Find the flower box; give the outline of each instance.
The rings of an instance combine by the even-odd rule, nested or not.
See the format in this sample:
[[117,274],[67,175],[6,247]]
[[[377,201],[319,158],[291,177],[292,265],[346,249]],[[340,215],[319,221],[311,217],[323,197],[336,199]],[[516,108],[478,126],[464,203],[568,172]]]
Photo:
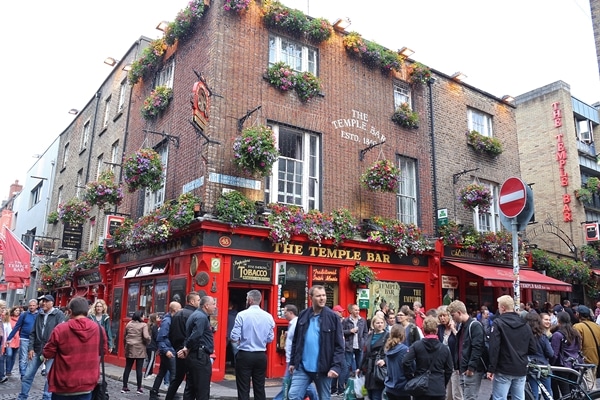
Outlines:
[[497,156],[503,152],[502,145],[498,139],[482,135],[478,132],[474,130],[466,133],[468,145],[472,146],[474,150],[478,152],[487,154],[491,156]]

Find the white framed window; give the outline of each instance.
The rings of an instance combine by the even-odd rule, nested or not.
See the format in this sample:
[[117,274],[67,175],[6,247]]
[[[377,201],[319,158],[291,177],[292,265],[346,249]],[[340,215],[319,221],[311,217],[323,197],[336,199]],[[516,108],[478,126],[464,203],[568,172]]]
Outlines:
[[576,120],[576,129],[579,140],[584,142],[589,143],[593,142],[593,130],[592,121],[585,119],[583,120]]
[[115,141],[111,147],[111,157],[110,162],[111,164],[109,166],[111,171],[114,172],[114,167],[120,163],[119,156],[119,140]]
[[173,88],[174,63],[174,59],[172,58],[167,61],[163,67],[158,73],[156,77],[155,87],[160,86],[165,86],[169,88]]
[[492,117],[488,114],[487,114],[475,109],[469,108],[468,111],[468,128],[470,132],[474,130],[484,136],[491,137],[493,136],[492,127]]
[[479,232],[496,232],[501,230],[501,226],[500,219],[498,202],[499,194],[499,189],[498,185],[488,182],[474,182],[485,186],[491,191],[493,199],[491,206],[487,212],[481,212],[478,207],[473,211],[474,217],[474,223],[475,229]]
[[164,204],[165,197],[166,175],[167,171],[168,151],[168,143],[166,140],[154,149],[160,155],[163,166],[163,177],[162,184],[161,188],[155,191],[146,190],[145,197],[144,210],[144,214],[148,214]]
[[394,110],[398,109],[403,103],[407,103],[412,108],[411,90],[409,86],[396,82],[398,83],[394,83]]
[[82,189],[84,188],[83,177],[83,169],[81,169],[77,172],[76,189],[76,196],[77,198],[81,198],[80,194],[81,194]]
[[100,175],[103,171],[104,167],[103,156],[103,154],[100,154],[97,159],[96,179],[97,180],[100,176]]
[[286,38],[271,34],[269,37],[269,66],[270,66],[278,62],[283,62],[291,67],[293,70],[301,72],[309,72],[317,76],[317,58],[318,54],[316,49],[302,44]]
[[397,194],[398,208],[398,214],[397,219],[401,222],[407,224],[417,224],[417,203],[417,164],[416,160],[411,158],[400,156],[398,159],[398,166],[401,172],[401,177],[399,189]]
[[281,125],[271,125],[278,142],[280,156],[273,166],[273,173],[271,177],[267,177],[265,185],[265,198],[267,204],[271,202],[301,206],[304,210],[319,209],[321,201],[319,184],[320,164],[320,137],[316,134]]
[[103,128],[105,128],[107,127],[109,122],[110,112],[111,96],[108,96],[106,100],[105,101],[105,106],[103,122]]
[[[57,200],[57,204],[60,205],[62,204],[63,200],[63,186],[60,186],[58,189]],[[58,211],[58,208],[57,209]]]
[[69,143],[66,143],[64,147],[63,160],[62,164],[62,168],[66,168],[69,157]]
[[31,190],[30,195],[29,208],[31,208],[37,204],[41,201],[43,180],[41,181]]
[[91,128],[91,124],[89,120],[85,122],[82,133],[80,145],[80,151],[84,150],[88,147],[87,146],[89,139]]
[[126,91],[128,86],[127,85],[127,80],[123,80],[121,83],[119,90],[119,95],[117,111],[122,112],[124,107],[125,101]]

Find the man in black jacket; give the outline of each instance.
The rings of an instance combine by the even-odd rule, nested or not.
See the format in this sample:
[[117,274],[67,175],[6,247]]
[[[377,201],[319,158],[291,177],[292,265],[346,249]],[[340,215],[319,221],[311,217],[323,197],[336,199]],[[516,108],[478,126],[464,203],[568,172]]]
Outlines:
[[[186,323],[191,314],[198,309],[200,302],[200,295],[196,292],[190,292],[186,297],[186,305],[172,317],[169,332],[169,339],[176,353],[180,350],[184,348],[186,337]],[[171,379],[165,400],[173,400],[181,383],[183,380],[187,372],[186,362],[185,357],[182,358],[178,356],[176,360],[175,376],[171,376]]]
[[508,294],[497,298],[499,315],[495,318],[490,332],[489,349],[490,364],[488,368],[488,378],[493,380],[492,395],[493,400],[506,399],[510,391],[513,400],[519,400],[524,399],[524,391],[527,372],[528,354],[536,354],[536,343],[530,327],[514,310],[515,306],[514,300]]
[[329,308],[325,306],[327,298],[325,288],[320,285],[315,285],[308,292],[312,302],[312,307],[304,310],[299,315],[293,340],[289,370],[292,375],[292,379],[288,396],[289,400],[303,400],[307,389],[311,382],[315,383],[320,400],[330,400],[331,394],[331,380],[340,376],[344,363],[344,343],[339,316]]
[[456,300],[448,304],[447,311],[456,324],[460,327],[456,335],[456,352],[460,386],[461,386],[464,400],[477,400],[484,370],[482,359],[484,351],[484,330],[482,325],[474,318],[470,317],[467,312],[465,304],[462,301]]

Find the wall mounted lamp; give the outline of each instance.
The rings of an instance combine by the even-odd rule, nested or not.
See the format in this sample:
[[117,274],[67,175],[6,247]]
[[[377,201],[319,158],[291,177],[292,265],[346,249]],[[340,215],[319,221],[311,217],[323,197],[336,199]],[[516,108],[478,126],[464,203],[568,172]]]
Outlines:
[[461,81],[467,78],[467,76],[463,73],[459,71],[460,72],[456,72],[450,77],[453,79],[459,81]]
[[113,66],[117,64],[120,61],[112,57],[107,57],[104,61],[104,63],[110,66]]
[[508,103],[512,103],[514,101],[514,97],[513,97],[509,95],[504,95],[502,98],[503,101]]
[[79,110],[75,109],[71,109],[67,112],[72,115],[77,115],[79,112]]
[[130,64],[126,64],[122,69],[123,71],[127,71],[127,72],[131,70],[132,69],[132,65]]
[[169,25],[169,22],[167,21],[161,21],[156,27],[156,29],[161,31],[165,32],[165,31]]
[[351,24],[351,20],[347,17],[343,17],[345,18],[339,18],[334,22],[333,27],[336,31],[345,31]]
[[407,58],[414,54],[415,52],[411,49],[407,47],[402,47],[402,48],[398,50],[398,54],[406,58]]

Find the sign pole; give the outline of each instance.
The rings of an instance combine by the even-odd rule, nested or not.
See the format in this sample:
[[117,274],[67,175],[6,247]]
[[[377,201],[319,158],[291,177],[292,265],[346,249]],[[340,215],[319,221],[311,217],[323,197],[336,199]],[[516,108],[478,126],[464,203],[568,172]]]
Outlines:
[[513,261],[514,287],[514,293],[515,311],[520,311],[520,288],[519,265],[519,258],[518,235],[518,226],[517,217],[511,218],[512,234]]

